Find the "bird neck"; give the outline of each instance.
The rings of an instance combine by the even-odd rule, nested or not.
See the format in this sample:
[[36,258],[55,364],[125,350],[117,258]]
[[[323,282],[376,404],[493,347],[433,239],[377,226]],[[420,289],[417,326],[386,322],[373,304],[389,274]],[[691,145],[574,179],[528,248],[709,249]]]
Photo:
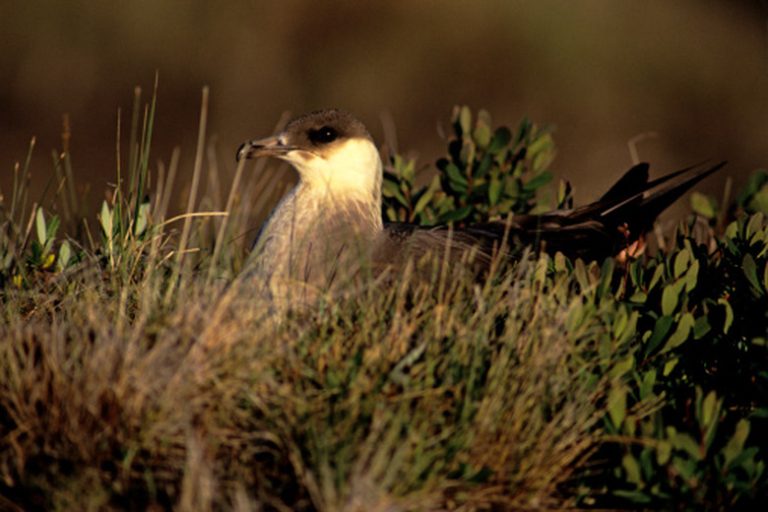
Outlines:
[[343,252],[352,252],[352,257],[358,257],[360,252],[353,247],[369,248],[368,242],[376,239],[383,230],[381,207],[380,184],[375,186],[375,193],[342,193],[332,188],[323,188],[311,185],[302,180],[287,196],[283,198],[263,227],[255,243],[254,260],[256,274],[267,280],[274,278],[292,278],[307,281],[317,278],[317,271],[322,275]]
[[322,223],[327,218],[338,218],[338,216],[349,219],[349,224],[354,225],[356,230],[362,230],[373,235],[381,231],[383,227],[381,209],[381,176],[379,172],[378,179],[364,187],[348,187],[347,184],[311,183],[301,180],[294,191],[292,205],[299,215],[314,218],[315,222]]
[[[352,215],[360,215],[359,223],[370,225],[370,229],[379,232],[382,228],[381,210],[382,198],[382,162],[373,144],[360,145],[356,158],[342,158],[314,159],[311,166],[294,165],[301,178],[294,192],[294,207],[300,210],[314,211],[320,214],[327,213],[333,214],[346,212]],[[350,156],[349,143],[345,154]]]

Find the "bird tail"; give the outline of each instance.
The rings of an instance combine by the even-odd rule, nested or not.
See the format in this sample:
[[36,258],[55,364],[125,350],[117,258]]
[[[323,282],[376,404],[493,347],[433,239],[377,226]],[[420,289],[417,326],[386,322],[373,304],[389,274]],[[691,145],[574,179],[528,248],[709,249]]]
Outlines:
[[724,161],[713,165],[696,165],[671,173],[652,181],[648,181],[638,190],[622,189],[620,193],[613,195],[614,189],[619,185],[639,166],[645,164],[639,164],[631,169],[596,203],[600,205],[600,215],[608,225],[616,227],[626,224],[636,229],[639,235],[651,228],[657,217],[661,213],[695,185],[726,165]]
[[517,215],[512,217],[511,222],[494,222],[475,225],[468,228],[472,235],[480,239],[499,240],[504,235],[512,248],[527,245],[542,246],[548,252],[562,252],[570,257],[580,257],[586,259],[598,259],[617,254],[637,240],[652,227],[658,215],[700,181],[722,168],[727,162],[720,162],[713,165],[700,164],[683,169],[649,181],[649,165],[641,162],[630,169],[596,201],[587,205],[567,210],[558,210],[540,215]]

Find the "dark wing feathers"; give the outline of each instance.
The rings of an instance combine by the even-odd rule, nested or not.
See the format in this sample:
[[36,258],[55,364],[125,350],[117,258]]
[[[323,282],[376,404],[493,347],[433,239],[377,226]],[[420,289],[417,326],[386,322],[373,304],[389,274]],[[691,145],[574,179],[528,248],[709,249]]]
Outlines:
[[605,193],[600,198],[597,202],[606,202],[621,198],[625,198],[630,195],[645,187],[649,178],[649,164],[645,163],[639,163],[630,169]]
[[384,238],[387,253],[402,250],[411,255],[426,252],[438,246],[444,247],[449,239],[457,254],[471,247],[488,256],[497,251],[502,240],[507,240],[507,249],[513,256],[527,246],[542,247],[549,252],[560,251],[570,257],[581,257],[585,259],[599,259],[616,254],[651,228],[657,216],[697,183],[722,168],[725,161],[711,166],[697,165],[680,170],[651,181],[648,180],[648,164],[642,163],[631,168],[604,194],[593,203],[570,210],[558,210],[540,215],[515,215],[508,224],[501,221],[478,224],[455,228],[449,233],[448,227],[422,228],[411,225],[394,223],[385,226]]
[[[633,213],[635,217],[642,216],[638,221],[641,227],[647,229],[651,227],[656,217],[692,187],[705,178],[722,168],[727,162],[721,162],[713,166],[700,168],[691,168],[668,175],[648,183],[645,191],[640,194],[636,194],[641,200],[636,211],[627,212],[631,218]],[[631,197],[603,212],[602,216],[606,218],[611,216],[618,217],[622,215],[625,204],[635,198]],[[672,184],[662,185],[683,174],[688,174],[678,184]]]

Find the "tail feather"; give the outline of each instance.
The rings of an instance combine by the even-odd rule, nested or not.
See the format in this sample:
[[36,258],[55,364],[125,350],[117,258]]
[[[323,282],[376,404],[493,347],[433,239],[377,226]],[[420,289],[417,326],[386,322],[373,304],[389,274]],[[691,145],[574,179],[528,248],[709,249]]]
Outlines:
[[[526,215],[514,216],[509,231],[512,244],[538,245],[543,243],[546,250],[551,252],[560,251],[571,257],[581,257],[587,259],[598,259],[618,253],[640,237],[652,227],[658,215],[699,182],[722,168],[727,162],[722,162],[709,166],[699,164],[666,175],[648,182],[648,164],[637,164],[624,174],[609,190],[593,203],[570,210],[560,210],[539,215]],[[468,227],[472,234],[499,237],[506,227],[502,221]]]
[[[664,176],[648,183],[644,189],[626,198],[601,212],[601,217],[606,218],[614,217],[616,221],[621,221],[621,217],[625,214],[629,217],[627,221],[636,219],[642,221],[650,227],[658,215],[677,200],[691,188],[705,178],[724,167],[727,162],[724,161],[709,167],[693,166]],[[667,183],[675,178],[688,174],[680,183]],[[631,205],[631,211],[624,211],[624,206]],[[630,204],[639,199],[638,205]],[[666,183],[665,187],[660,187]]]
[[599,198],[598,202],[610,202],[619,199],[623,199],[630,195],[647,186],[649,177],[649,164],[644,162],[635,165],[630,169],[605,193]]
[[[508,222],[496,221],[453,228],[452,240],[464,247],[478,246],[483,253],[494,254],[505,240],[510,257],[526,246],[542,246],[549,252],[561,251],[568,256],[593,260],[615,255],[626,248],[651,228],[657,216],[697,183],[722,168],[727,162],[721,162],[710,166],[699,164],[666,175],[651,181],[648,180],[648,163],[637,164],[624,174],[609,190],[593,203],[569,210],[557,210],[539,215],[514,215]],[[386,240],[397,248],[404,243],[411,246],[434,245],[435,241],[444,240],[447,226],[424,229],[411,225],[394,223],[385,226]]]

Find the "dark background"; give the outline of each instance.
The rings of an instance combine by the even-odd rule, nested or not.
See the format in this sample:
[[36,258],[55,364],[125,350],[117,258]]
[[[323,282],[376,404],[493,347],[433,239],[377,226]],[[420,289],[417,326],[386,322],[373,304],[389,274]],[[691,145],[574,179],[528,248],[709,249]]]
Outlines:
[[[383,139],[382,118],[392,118],[400,151],[418,155],[421,163],[431,163],[444,151],[437,125],[447,126],[453,104],[489,109],[496,122],[515,127],[522,116],[554,126],[558,155],[553,170],[575,183],[577,203],[594,198],[631,162],[628,141],[637,135],[652,130],[658,136],[639,143],[639,153],[658,173],[707,159],[729,159],[728,173],[741,183],[748,172],[768,163],[768,9],[762,0],[620,1],[616,0],[458,1],[266,1],[133,0],[128,2],[90,0],[46,1],[0,0],[0,190],[9,190],[14,162],[23,160],[31,136],[38,136],[32,168],[34,187],[41,187],[52,173],[51,149],[61,148],[62,114],[69,114],[72,132],[71,151],[78,188],[90,184],[86,203],[95,207],[115,175],[115,128],[117,107],[129,113],[134,84],[150,94],[156,69],[161,77],[151,167],[160,159],[167,163],[174,146],[182,147],[181,185],[191,176],[202,86],[211,86],[210,130],[224,174],[234,172],[234,152],[242,140],[269,135],[283,111],[300,112],[333,106],[350,110],[363,120],[380,143]],[[704,189],[716,193],[725,176],[709,180]]]

